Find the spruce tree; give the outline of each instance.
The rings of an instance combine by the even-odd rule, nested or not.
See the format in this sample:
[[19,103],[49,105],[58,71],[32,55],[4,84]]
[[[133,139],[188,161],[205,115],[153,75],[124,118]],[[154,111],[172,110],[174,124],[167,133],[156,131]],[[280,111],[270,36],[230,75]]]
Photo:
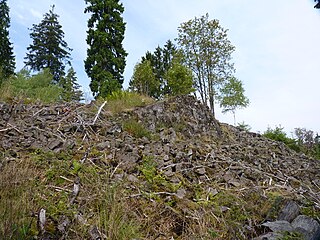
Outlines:
[[[15,58],[13,54],[13,49],[12,44],[9,39],[9,33],[8,29],[10,26],[9,8],[7,4],[7,0],[0,0],[0,71],[1,75],[5,78],[7,78],[11,75],[14,74],[15,66]],[[3,79],[0,79],[0,85],[2,80]]]
[[77,82],[76,72],[74,71],[73,67],[72,67],[68,69],[66,76],[61,79],[61,83],[60,84],[63,89],[62,92],[62,96],[61,96],[64,101],[69,101],[67,102],[74,101],[79,101],[83,100],[83,94],[81,90],[80,89],[81,87]]
[[125,24],[121,15],[124,11],[123,5],[117,0],[84,0],[88,5],[85,10],[85,13],[91,13],[90,19],[88,20],[87,43],[89,47],[87,51],[87,57],[85,61],[85,69],[87,74],[91,79],[90,87],[94,97],[102,96],[103,97],[109,95],[113,92],[122,88],[123,80],[123,74],[125,67],[125,58],[127,54],[123,47],[122,43],[124,38],[125,28]]
[[61,79],[65,73],[65,66],[70,64],[70,51],[72,51],[64,40],[64,32],[61,26],[58,21],[59,15],[54,13],[54,4],[48,13],[44,14],[43,20],[38,24],[34,24],[31,30],[30,36],[34,42],[27,48],[28,52],[25,58],[25,65],[30,67],[31,70],[35,71],[39,71],[46,68],[49,68],[52,75],[55,83],[59,84]]

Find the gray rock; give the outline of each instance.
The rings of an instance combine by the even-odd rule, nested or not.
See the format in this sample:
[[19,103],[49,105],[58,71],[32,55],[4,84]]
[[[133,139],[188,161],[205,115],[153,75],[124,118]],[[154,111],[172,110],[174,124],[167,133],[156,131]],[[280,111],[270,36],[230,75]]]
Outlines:
[[51,150],[57,149],[58,148],[63,145],[63,142],[57,139],[51,139],[51,141],[49,141],[49,143],[47,147]]
[[96,145],[97,150],[101,151],[107,149],[105,148],[110,148],[111,146],[110,141],[107,141],[100,143]]
[[127,180],[131,182],[136,182],[134,183],[139,182],[139,179],[133,175],[131,174],[130,173],[127,177]]
[[299,215],[300,209],[299,205],[295,202],[294,201],[291,201],[287,202],[285,206],[284,206],[280,212],[279,217],[278,215],[278,220],[282,220],[286,221],[291,222]]
[[271,231],[276,232],[292,232],[294,229],[288,221],[284,221],[280,220],[279,221],[271,222],[267,222],[262,224],[262,226],[268,227]]
[[299,232],[303,234],[306,240],[319,240],[320,238],[320,225],[317,221],[310,217],[304,215],[300,215],[294,219],[291,224],[295,231]]
[[264,235],[254,238],[253,240],[277,240],[282,239],[280,238],[284,236],[283,235],[279,233],[269,232],[271,233],[268,233]]
[[179,190],[178,188],[176,195],[179,199],[183,199],[187,193],[185,189],[181,188]]
[[200,175],[204,175],[206,173],[206,169],[203,167],[199,168],[198,167],[195,171],[196,173]]

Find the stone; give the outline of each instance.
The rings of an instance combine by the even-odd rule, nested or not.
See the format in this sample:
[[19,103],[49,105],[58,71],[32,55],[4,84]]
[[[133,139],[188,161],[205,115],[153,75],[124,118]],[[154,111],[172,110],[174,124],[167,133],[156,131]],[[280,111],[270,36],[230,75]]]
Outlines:
[[278,216],[277,220],[282,220],[286,221],[291,222],[299,215],[300,209],[299,205],[294,201],[288,201],[285,205],[280,212],[279,216]]
[[264,235],[257,237],[251,240],[278,240],[282,238],[283,236],[283,234],[279,233],[269,232],[271,233],[268,233]]
[[295,231],[301,232],[304,236],[306,240],[319,240],[320,238],[320,225],[317,221],[310,217],[304,215],[300,215],[294,219],[291,224]]
[[50,150],[54,150],[58,148],[63,145],[63,142],[61,140],[55,139],[51,139],[49,142],[48,146],[47,146]]
[[232,179],[228,181],[229,184],[235,187],[240,187],[241,186],[240,182],[234,179]]
[[139,179],[133,175],[131,174],[130,173],[127,177],[127,180],[131,182],[135,182],[133,183],[139,182]]
[[187,193],[185,189],[181,188],[179,190],[178,188],[176,195],[179,199],[183,199],[186,195]]
[[204,175],[206,173],[206,169],[204,167],[200,167],[200,168],[195,169],[195,172],[200,175]]
[[269,222],[263,223],[262,226],[268,227],[271,231],[276,232],[292,232],[294,229],[288,221],[278,220],[280,221]]
[[97,150],[102,151],[106,149],[111,147],[110,141],[104,141],[106,142],[102,142],[96,145]]
[[219,193],[217,189],[214,188],[214,189],[210,187],[209,187],[208,191],[207,191],[209,196],[213,197],[214,196],[218,194]]

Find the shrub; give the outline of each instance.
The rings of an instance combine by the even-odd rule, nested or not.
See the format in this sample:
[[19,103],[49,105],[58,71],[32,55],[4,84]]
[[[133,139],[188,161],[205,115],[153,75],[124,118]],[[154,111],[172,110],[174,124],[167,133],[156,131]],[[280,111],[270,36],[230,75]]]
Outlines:
[[143,126],[143,124],[135,120],[131,119],[129,119],[123,123],[123,127],[125,131],[126,131],[133,136],[137,138],[140,138],[145,137],[150,138],[151,136],[150,132]]
[[[144,106],[153,102],[153,100],[149,97],[141,95],[135,92],[123,91],[117,91],[115,92],[114,92],[106,98],[107,102],[107,109],[113,113],[117,113],[136,107]],[[99,99],[101,100],[99,101],[103,100],[105,99]]]
[[270,127],[264,132],[263,136],[273,140],[282,142],[292,149],[298,152],[301,151],[300,147],[297,143],[296,140],[288,137],[287,136],[286,132],[283,130],[284,128],[280,126],[276,126],[275,129],[271,129]]
[[59,86],[52,84],[52,76],[47,69],[42,71],[35,75],[31,76],[30,72],[26,69],[22,69],[16,76],[12,76],[9,80],[2,84],[0,91],[0,97],[2,100],[19,99],[29,99],[29,101],[39,101],[47,103],[59,101],[62,90]]

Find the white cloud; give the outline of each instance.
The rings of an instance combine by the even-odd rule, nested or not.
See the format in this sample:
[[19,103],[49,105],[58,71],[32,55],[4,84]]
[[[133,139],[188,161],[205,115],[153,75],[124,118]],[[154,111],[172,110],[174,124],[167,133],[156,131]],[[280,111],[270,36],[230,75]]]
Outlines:
[[31,15],[35,18],[40,19],[43,17],[43,14],[36,10],[32,8],[30,10]]

